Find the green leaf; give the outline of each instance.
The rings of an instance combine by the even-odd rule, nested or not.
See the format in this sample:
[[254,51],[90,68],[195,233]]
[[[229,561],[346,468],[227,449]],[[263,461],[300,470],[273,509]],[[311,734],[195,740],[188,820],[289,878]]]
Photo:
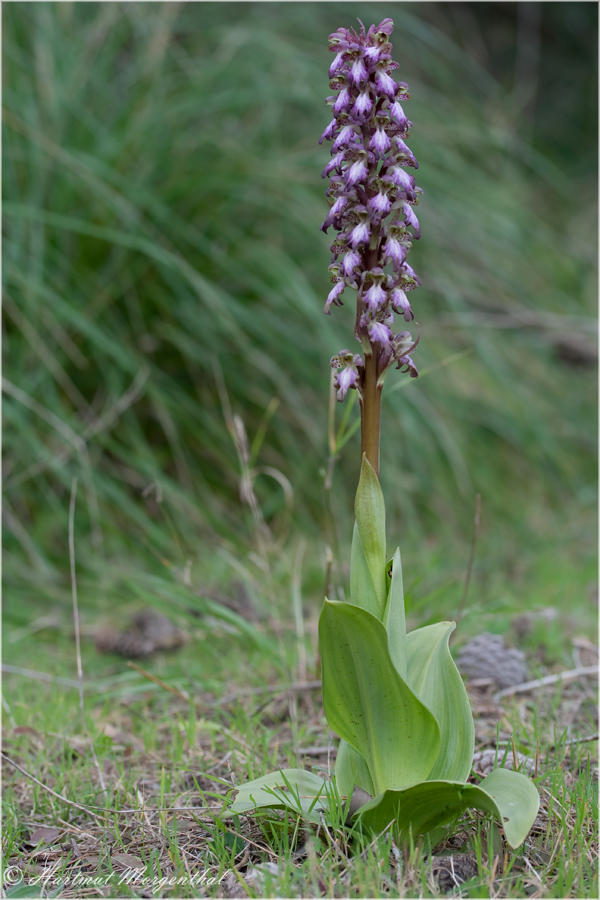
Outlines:
[[357,522],[354,526],[351,552],[350,573],[350,599],[353,604],[367,610],[375,616],[381,619],[381,613],[378,596],[360,537]]
[[[11,898],[11,900],[17,900],[17,898],[36,898],[42,896],[42,885],[29,885],[25,883],[19,883],[19,884],[6,890],[5,895],[6,898]],[[53,894],[49,896],[56,896]]]
[[496,769],[477,786],[453,781],[429,781],[401,790],[388,790],[363,806],[357,814],[364,828],[373,833],[380,833],[394,820],[392,832],[402,841],[408,841],[411,834],[415,838],[449,822],[468,808],[473,807],[493,815],[503,827],[510,847],[516,848],[523,842],[535,820],[539,806],[539,795],[533,783],[523,774],[505,769]]
[[369,612],[351,604],[326,600],[320,617],[319,630],[323,677],[323,698],[326,716],[331,728],[360,753],[366,762],[376,791],[380,792],[391,787],[399,788],[426,779],[437,757],[440,746],[439,727],[433,715],[396,671],[389,654],[387,633],[382,623]]
[[266,775],[242,785],[238,790],[233,804],[227,809],[227,813],[244,813],[257,808],[288,808],[316,823],[320,823],[319,809],[327,806],[326,783],[322,778],[310,772],[300,769],[283,769]]
[[362,755],[349,744],[342,739],[338,748],[335,767],[335,775],[338,789],[340,794],[345,797],[350,797],[355,786],[364,789],[371,797],[376,793],[368,767]]
[[497,817],[504,829],[509,845],[514,848],[519,846],[524,840],[531,828],[539,810],[539,793],[532,780],[522,773],[503,768],[496,768],[476,787],[487,794],[495,805],[499,814]]
[[[388,635],[388,643],[390,656],[395,667],[400,676],[407,680],[406,628],[401,557],[399,547],[395,552],[392,562],[392,575],[390,588],[387,599],[383,621]],[[426,701],[427,705],[432,706]]]
[[[382,619],[386,601],[387,589],[385,568],[386,560],[385,519],[385,508],[383,496],[377,475],[364,454],[363,455],[360,478],[355,501],[356,522],[361,545],[372,577],[378,603],[378,618]],[[359,600],[356,605],[366,608],[365,604]]]
[[438,757],[428,777],[431,781],[440,779],[463,782],[467,780],[471,767],[474,749],[474,728],[472,712],[465,686],[450,653],[448,642],[456,624],[449,622],[443,622],[418,629],[408,634],[406,642],[407,668],[407,681],[418,696],[434,713],[440,728],[441,747]]

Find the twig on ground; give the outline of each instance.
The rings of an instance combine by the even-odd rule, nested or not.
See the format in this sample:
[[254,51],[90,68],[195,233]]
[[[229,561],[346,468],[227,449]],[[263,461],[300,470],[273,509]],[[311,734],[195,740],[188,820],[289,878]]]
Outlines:
[[2,751],[0,751],[3,758],[24,775],[43,789],[58,799],[70,806],[77,808],[101,822],[101,817],[96,814],[90,807],[86,807],[74,802],[59,794],[29,773]]
[[4,752],[0,751],[3,758],[16,769],[40,787],[61,801],[86,813],[101,822],[101,818],[96,811],[117,815],[138,813],[142,811],[153,812],[186,812],[194,814],[201,813],[209,813],[222,810],[222,805],[208,807],[196,807],[192,806],[180,807],[148,807],[144,804],[138,808],[111,809],[94,805],[84,806],[70,800],[52,789],[23,768]]
[[600,737],[599,733],[594,734],[578,738],[573,738],[566,741],[562,743],[560,742],[552,744],[548,749],[551,751],[555,749],[559,746],[565,746],[565,747],[594,741],[598,741]]
[[219,707],[243,696],[247,696],[258,695],[262,693],[273,693],[300,692],[321,689],[322,683],[319,679],[314,681],[293,683],[290,685],[284,685],[280,684],[248,689],[244,688],[230,694],[218,700],[212,701],[210,705],[215,707]]
[[337,755],[337,749],[331,745],[325,746],[317,746],[306,748],[299,748],[299,754],[305,756],[318,756],[327,755],[328,757]]
[[538,679],[511,686],[495,693],[493,699],[497,703],[500,698],[518,693],[527,692],[534,689],[559,682],[563,682],[570,681],[582,676],[593,675],[598,673],[598,664],[593,666],[581,667],[551,675]]

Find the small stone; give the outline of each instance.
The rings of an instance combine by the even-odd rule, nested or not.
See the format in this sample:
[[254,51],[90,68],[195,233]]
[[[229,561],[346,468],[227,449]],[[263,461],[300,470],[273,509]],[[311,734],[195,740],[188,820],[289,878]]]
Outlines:
[[469,679],[491,679],[501,689],[528,681],[528,670],[524,653],[517,649],[507,647],[502,636],[486,633],[479,635],[462,647],[457,658],[457,665],[461,673]]
[[475,852],[471,851],[467,853],[460,853],[443,856],[432,856],[432,873],[437,882],[440,890],[445,892],[453,891],[469,879],[478,874],[478,867]]

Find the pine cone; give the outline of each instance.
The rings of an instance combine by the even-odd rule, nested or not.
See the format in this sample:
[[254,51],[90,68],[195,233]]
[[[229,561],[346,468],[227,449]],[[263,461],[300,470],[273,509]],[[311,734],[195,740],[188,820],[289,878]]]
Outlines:
[[471,679],[492,679],[501,688],[505,688],[528,681],[528,671],[524,653],[517,649],[507,647],[502,636],[485,633],[479,635],[462,647],[457,658],[457,665],[462,674]]

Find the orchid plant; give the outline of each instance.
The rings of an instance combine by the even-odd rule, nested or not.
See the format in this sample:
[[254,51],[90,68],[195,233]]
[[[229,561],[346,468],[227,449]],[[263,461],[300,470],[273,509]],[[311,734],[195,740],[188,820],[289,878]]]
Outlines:
[[474,748],[474,726],[468,695],[448,648],[454,622],[443,622],[406,632],[400,549],[389,561],[386,556],[384,497],[378,480],[381,394],[386,374],[393,365],[416,378],[418,373],[411,354],[417,343],[408,331],[392,332],[396,314],[411,322],[414,316],[407,294],[422,283],[406,260],[412,239],[421,237],[414,209],[422,192],[406,169],[418,169],[417,161],[405,142],[411,126],[400,103],[409,99],[408,86],[390,76],[399,65],[391,59],[392,19],[384,19],[379,25],[357,31],[341,28],[330,36],[330,49],[337,54],[329,70],[333,119],[320,140],[332,140],[332,158],[322,174],[330,177],[330,210],[322,229],[335,228],[330,271],[333,284],[324,311],[342,304],[341,296],[347,288],[356,290],[355,336],[363,352],[341,351],[332,359],[338,400],[342,401],[350,388],[358,392],[361,414],[361,473],[356,499],[350,573],[350,603],[325,599],[319,626],[325,716],[332,730],[341,738],[332,781],[300,769],[283,769],[241,786],[229,810],[238,814],[261,808],[291,809],[313,823],[345,821],[372,835],[388,829],[402,843],[426,834],[432,837],[470,806],[494,815],[512,848],[522,844],[538,812],[539,798],[534,784],[524,774],[498,766],[478,784],[468,783]]

